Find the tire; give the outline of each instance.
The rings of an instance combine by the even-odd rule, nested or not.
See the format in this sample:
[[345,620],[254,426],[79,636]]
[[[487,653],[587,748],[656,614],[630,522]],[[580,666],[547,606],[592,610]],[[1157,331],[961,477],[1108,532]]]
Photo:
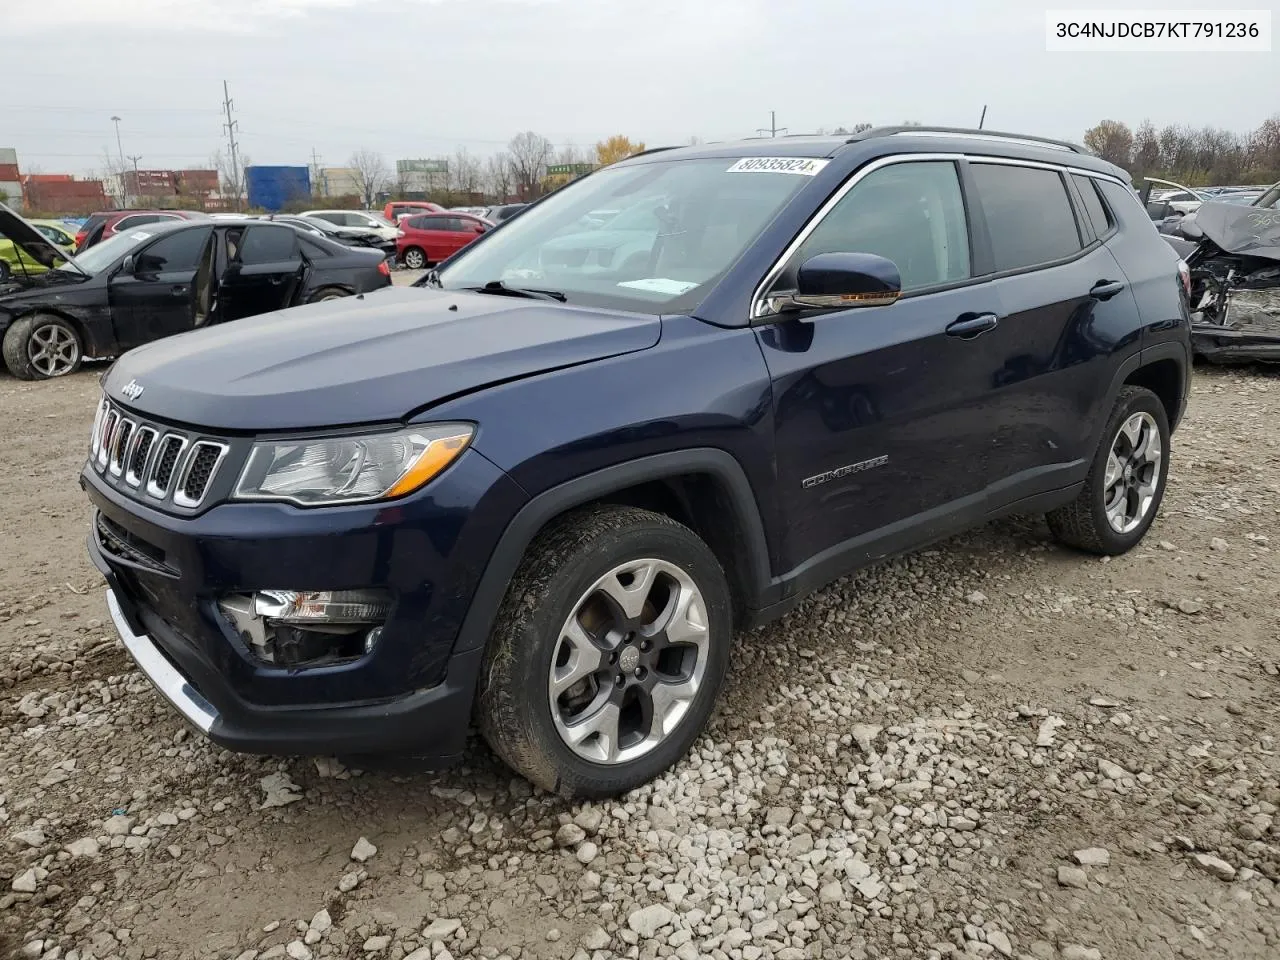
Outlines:
[[0,260],[0,283],[8,282],[12,274],[11,268],[7,261]]
[[74,326],[64,319],[52,314],[32,314],[14,321],[5,333],[2,346],[3,358],[12,375],[22,380],[41,380],[64,376],[75,372],[80,368],[84,353],[82,339]]
[[[727,670],[732,633],[730,592],[716,556],[692,531],[667,517],[637,508],[604,505],[573,512],[540,533],[528,549],[499,608],[483,664],[476,714],[482,736],[507,764],[536,785],[566,797],[601,798],[615,796],[646,783],[680,759],[702,731],[712,711]],[[664,731],[651,721],[657,709],[671,721]],[[642,593],[626,594],[638,583],[631,574],[649,584]],[[621,618],[627,608],[640,613],[635,619]],[[603,737],[588,730],[609,730],[617,736]]]
[[349,292],[340,288],[328,287],[330,288],[323,288],[311,297],[308,303],[315,303],[344,298],[352,295]]
[[[1125,553],[1141,541],[1157,515],[1165,492],[1169,461],[1170,433],[1165,407],[1154,393],[1142,387],[1126,386],[1121,389],[1080,494],[1072,502],[1047,514],[1050,531],[1060,543],[1095,554],[1113,556]],[[1116,451],[1119,474],[1110,459]],[[1158,440],[1158,450],[1147,445]],[[1150,463],[1153,454],[1158,460]]]
[[408,247],[403,254],[403,260],[406,268],[411,269],[422,269],[429,265],[424,251],[416,247]]

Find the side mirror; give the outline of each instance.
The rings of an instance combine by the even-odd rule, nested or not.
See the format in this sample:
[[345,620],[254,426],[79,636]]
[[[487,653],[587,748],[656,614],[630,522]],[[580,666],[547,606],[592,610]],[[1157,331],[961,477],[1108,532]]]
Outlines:
[[135,271],[136,262],[134,255],[130,254],[125,257],[121,264],[120,271],[123,274],[132,275]]
[[857,307],[884,306],[894,303],[901,295],[901,279],[899,270],[891,260],[874,254],[836,252],[815,255],[802,263],[798,269],[796,291],[779,307],[783,309],[845,309]]

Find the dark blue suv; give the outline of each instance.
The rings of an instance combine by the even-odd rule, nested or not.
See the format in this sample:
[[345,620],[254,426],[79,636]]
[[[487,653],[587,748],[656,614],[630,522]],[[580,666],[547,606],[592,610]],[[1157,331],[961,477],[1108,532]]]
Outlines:
[[1008,513],[1044,513],[1057,540],[1097,554],[1120,554],[1140,541],[1160,509],[1172,433],[1186,405],[1190,362],[1185,268],[1155,230],[1122,171],[1071,145],[999,133],[913,128],[878,128],[850,138],[783,138],[647,152],[572,183],[471,245],[415,284],[171,337],[127,353],[107,374],[82,483],[94,506],[89,552],[109,583],[109,612],[137,663],[188,721],[228,749],[276,753],[405,754],[445,763],[460,754],[472,718],[499,755],[537,785],[569,795],[609,796],[649,780],[681,757],[705,725],[728,667],[733,634],[783,614],[805,594],[857,568]]

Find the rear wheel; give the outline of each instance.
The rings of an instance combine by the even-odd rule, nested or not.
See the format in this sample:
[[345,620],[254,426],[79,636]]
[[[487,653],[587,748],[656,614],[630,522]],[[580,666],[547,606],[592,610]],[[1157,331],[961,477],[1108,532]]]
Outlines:
[[1120,391],[1083,488],[1074,501],[1046,515],[1054,538],[1068,545],[1101,555],[1120,555],[1139,543],[1153,522],[1161,504],[1167,479],[1170,435],[1166,411],[1160,399],[1148,389],[1128,385]]
[[309,302],[315,303],[338,299],[350,296],[349,292],[340,288],[323,288],[314,295]]
[[427,264],[427,259],[424,251],[416,247],[410,247],[403,253],[403,258],[405,266],[410,269],[423,269]]
[[489,744],[507,763],[537,785],[570,797],[607,797],[633,789],[663,772],[685,754],[710,716],[728,664],[731,623],[729,588],[715,555],[693,532],[665,516],[629,507],[602,506],[570,514],[543,533],[531,545],[500,608],[486,656],[477,708],[480,727]]
[[83,359],[83,345],[78,331],[65,319],[51,314],[34,314],[15,321],[4,334],[2,347],[5,364],[15,377],[26,380],[48,379],[67,375],[78,370]]

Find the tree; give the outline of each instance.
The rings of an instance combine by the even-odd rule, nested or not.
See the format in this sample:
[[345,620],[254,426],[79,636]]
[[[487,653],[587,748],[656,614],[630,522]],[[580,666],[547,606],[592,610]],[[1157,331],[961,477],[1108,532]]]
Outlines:
[[354,152],[348,160],[348,166],[353,170],[353,177],[365,208],[372,208],[378,195],[388,183],[389,174],[386,162],[381,153],[362,148]]
[[239,209],[246,182],[245,169],[251,162],[248,156],[241,154],[237,155],[237,165],[233,167],[229,158],[220,149],[210,156],[210,164],[218,173],[221,193],[232,197],[235,208]]
[[485,189],[498,203],[505,203],[511,194],[512,174],[511,157],[505,152],[500,152],[489,157],[485,163],[484,176]]
[[538,193],[545,168],[552,154],[553,146],[548,139],[531,131],[526,131],[513,137],[508,145],[511,171],[517,192],[523,200],[533,199]]
[[634,142],[624,135],[614,135],[597,143],[595,149],[597,162],[603,167],[620,161],[645,150],[645,144],[641,142]]
[[1084,133],[1084,145],[1103,159],[1126,168],[1130,162],[1134,138],[1128,126],[1122,122],[1110,120],[1104,120]]
[[1148,120],[1144,120],[1136,132],[1133,145],[1131,163],[1134,173],[1141,175],[1149,173],[1160,169],[1161,155],[1159,138],[1153,124]]
[[481,192],[482,171],[480,161],[464,147],[459,147],[449,163],[448,184],[450,193],[461,195],[464,200],[469,202],[472,194]]

